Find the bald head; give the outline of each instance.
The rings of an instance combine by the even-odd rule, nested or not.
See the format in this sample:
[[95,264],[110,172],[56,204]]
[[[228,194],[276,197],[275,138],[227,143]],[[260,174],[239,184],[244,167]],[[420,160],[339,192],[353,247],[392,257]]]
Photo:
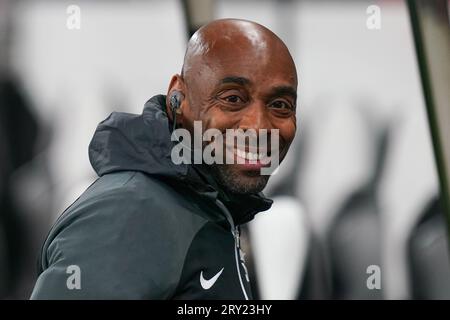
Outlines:
[[190,78],[197,77],[204,67],[211,68],[215,64],[220,65],[227,62],[251,58],[254,63],[260,66],[274,61],[273,58],[277,56],[283,58],[288,67],[292,68],[292,73],[297,77],[294,63],[288,49],[281,39],[271,31],[265,27],[257,23],[245,20],[235,19],[223,19],[216,20],[200,28],[191,38],[188,43],[184,59],[182,71],[182,77],[189,81]]
[[[202,130],[216,129],[225,136],[228,129],[236,129],[269,132],[279,138],[279,149],[276,151],[281,162],[285,156],[295,135],[296,127],[297,74],[294,62],[285,44],[273,32],[254,22],[232,19],[212,21],[198,30],[189,41],[185,56],[182,74],[173,76],[170,82],[166,102],[167,113],[172,116],[170,97],[179,96],[181,101],[176,112],[176,124],[194,134],[194,123],[200,120]],[[234,193],[252,193],[261,191],[267,182],[268,176],[262,176],[256,166],[235,163],[233,164],[213,164],[206,166],[210,173],[222,187]],[[236,149],[223,148],[224,153],[237,160],[238,153]]]

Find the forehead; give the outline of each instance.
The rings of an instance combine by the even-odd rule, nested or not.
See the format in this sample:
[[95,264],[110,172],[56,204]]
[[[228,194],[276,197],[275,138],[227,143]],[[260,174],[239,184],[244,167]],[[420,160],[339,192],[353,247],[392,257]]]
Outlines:
[[255,36],[247,37],[240,37],[232,38],[223,37],[220,41],[216,41],[209,49],[207,53],[203,57],[201,65],[205,68],[207,81],[217,82],[218,80],[231,75],[249,79],[252,83],[261,85],[263,83],[280,83],[286,85],[297,86],[297,77],[294,63],[287,49],[281,42],[259,38]]

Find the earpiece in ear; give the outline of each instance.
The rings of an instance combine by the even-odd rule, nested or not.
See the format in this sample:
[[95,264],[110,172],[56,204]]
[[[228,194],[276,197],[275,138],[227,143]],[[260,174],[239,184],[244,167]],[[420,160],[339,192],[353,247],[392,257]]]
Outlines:
[[181,112],[180,105],[181,107],[181,101],[184,97],[182,93],[178,91],[174,91],[171,95],[169,100],[172,111],[173,112],[177,112],[175,113],[180,114]]

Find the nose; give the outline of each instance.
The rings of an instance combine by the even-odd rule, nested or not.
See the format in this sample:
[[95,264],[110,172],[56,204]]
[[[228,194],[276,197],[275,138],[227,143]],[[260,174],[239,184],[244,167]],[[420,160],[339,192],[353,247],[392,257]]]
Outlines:
[[244,114],[243,114],[239,124],[239,128],[244,130],[253,129],[258,133],[260,129],[265,129],[269,130],[273,129],[270,119],[270,115],[264,103],[260,101],[255,101],[247,107]]

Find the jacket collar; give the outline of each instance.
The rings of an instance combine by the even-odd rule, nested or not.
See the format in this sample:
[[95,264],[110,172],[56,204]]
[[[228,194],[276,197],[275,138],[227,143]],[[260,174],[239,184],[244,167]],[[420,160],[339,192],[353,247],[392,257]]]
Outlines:
[[165,110],[166,95],[158,95],[151,98],[145,105],[141,115],[114,112],[106,119],[99,124],[89,147],[89,156],[92,166],[99,176],[113,172],[127,170],[140,171],[150,175],[161,177],[186,184],[195,192],[214,201],[218,198],[229,209],[236,225],[250,221],[257,212],[268,210],[271,206],[273,201],[265,197],[262,193],[246,195],[236,195],[225,192],[212,177],[199,167],[193,165],[183,164],[175,165],[171,159],[171,151],[176,142],[171,141],[171,125]]

